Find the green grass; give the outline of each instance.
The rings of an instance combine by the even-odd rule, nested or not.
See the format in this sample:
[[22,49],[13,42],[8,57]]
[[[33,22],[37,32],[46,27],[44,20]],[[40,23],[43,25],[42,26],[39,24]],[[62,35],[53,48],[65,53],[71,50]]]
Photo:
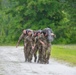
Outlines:
[[58,60],[62,60],[70,63],[74,65],[76,65],[76,45],[54,45],[52,46],[51,57],[52,57]]

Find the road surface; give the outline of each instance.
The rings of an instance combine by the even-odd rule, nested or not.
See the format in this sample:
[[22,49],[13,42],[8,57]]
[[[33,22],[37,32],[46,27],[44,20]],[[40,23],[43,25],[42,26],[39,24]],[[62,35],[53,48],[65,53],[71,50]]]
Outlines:
[[23,47],[19,47],[17,48],[13,46],[0,46],[0,75],[76,75],[76,66],[74,67],[69,66],[64,63],[65,64],[57,62],[56,60],[50,59],[50,63],[48,64],[40,64],[32,62],[33,63],[24,62],[24,60]]

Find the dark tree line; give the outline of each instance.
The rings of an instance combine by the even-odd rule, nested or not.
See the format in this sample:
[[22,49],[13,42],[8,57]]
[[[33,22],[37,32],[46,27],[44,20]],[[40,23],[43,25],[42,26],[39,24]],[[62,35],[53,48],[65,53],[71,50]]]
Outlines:
[[0,42],[1,44],[6,43],[16,43],[23,29],[31,28],[32,29],[36,30],[46,28],[44,27],[49,27],[53,29],[54,33],[56,34],[56,38],[54,42],[52,43],[59,44],[75,44],[76,42],[76,0],[0,0]]

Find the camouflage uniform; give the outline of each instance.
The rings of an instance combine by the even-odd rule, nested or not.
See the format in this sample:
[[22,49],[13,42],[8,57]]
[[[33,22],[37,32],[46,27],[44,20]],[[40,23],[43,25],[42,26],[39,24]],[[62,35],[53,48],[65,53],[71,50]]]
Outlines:
[[53,38],[54,34],[53,36],[50,34],[53,34],[52,29],[48,28],[45,28],[43,31],[45,38],[47,42],[47,46],[46,55],[46,63],[49,63],[49,61],[51,50],[51,43],[53,40]]
[[42,63],[46,63],[46,59],[47,55],[48,44],[46,39],[44,35],[43,37],[43,41],[44,45],[42,47]]
[[34,62],[36,62],[37,58],[37,53],[38,47],[36,43],[36,36],[33,36],[33,40],[34,48],[33,52],[34,56]]
[[[22,33],[20,37],[19,38],[17,45],[19,45],[21,40],[25,40],[25,39],[27,35],[23,33]],[[25,41],[24,44],[24,52],[25,62],[27,58],[26,57],[26,50]]]
[[32,48],[33,44],[32,36],[27,36],[25,40],[26,48],[26,52],[25,53],[26,57],[26,61],[31,62],[33,54],[32,52],[33,52]]
[[46,37],[47,42],[47,46],[46,55],[46,62],[48,65],[49,61],[49,60],[51,52],[51,44],[47,39]]
[[[35,44],[34,51],[33,52],[34,53],[34,62],[36,62],[37,59],[37,52],[40,51],[41,48],[41,43],[39,43],[39,36],[37,36],[38,33],[41,33],[41,30],[39,30],[34,32],[35,35],[33,36],[33,39],[34,39],[34,44]],[[40,53],[39,54],[40,54]],[[40,55],[39,56],[40,56]]]
[[38,59],[38,63],[43,63],[43,61],[45,57],[45,48],[41,42],[40,41],[44,42],[44,38],[42,33],[41,35],[36,37],[36,47],[39,53]]

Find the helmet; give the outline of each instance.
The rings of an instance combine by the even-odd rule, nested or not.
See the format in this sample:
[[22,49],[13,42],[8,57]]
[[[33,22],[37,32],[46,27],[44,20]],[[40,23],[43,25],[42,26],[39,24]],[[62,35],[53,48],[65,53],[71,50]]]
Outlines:
[[47,32],[46,30],[42,30],[42,32],[44,35],[48,33]]
[[51,34],[53,32],[51,28],[46,28],[43,30],[50,31]]
[[37,33],[41,33],[42,31],[43,30],[38,30]]
[[37,33],[37,36],[39,32],[41,35],[42,31],[43,30],[39,30],[35,33]]
[[28,36],[28,32],[32,32],[32,36],[33,34],[33,30],[29,29],[26,29],[26,33]]
[[34,31],[30,29],[26,29],[27,33],[30,32]]
[[42,33],[42,30],[38,30],[37,33]]
[[52,32],[53,34],[52,29],[48,28],[44,28],[46,29],[43,29],[43,34],[47,34],[47,39],[50,43],[51,42],[53,41],[53,37],[51,35]]

